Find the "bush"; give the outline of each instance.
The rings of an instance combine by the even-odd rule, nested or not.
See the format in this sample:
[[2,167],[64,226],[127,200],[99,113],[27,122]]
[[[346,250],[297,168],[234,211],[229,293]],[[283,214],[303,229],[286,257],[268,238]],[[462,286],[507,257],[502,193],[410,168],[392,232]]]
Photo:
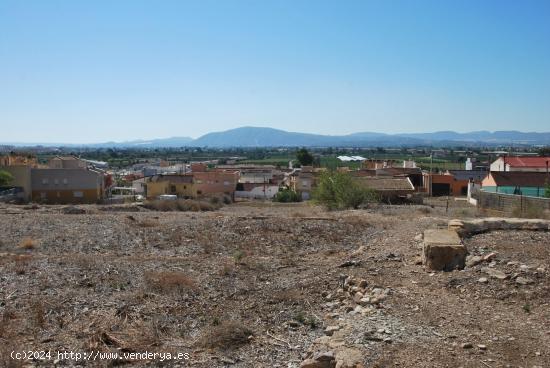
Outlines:
[[313,192],[313,199],[318,203],[323,205],[332,210],[337,209],[345,209],[352,208],[356,209],[360,206],[369,202],[379,201],[379,197],[373,190],[368,188],[353,180],[351,176],[346,173],[336,172],[325,172],[321,174],[319,183]]
[[33,239],[29,237],[24,237],[19,244],[19,248],[21,248],[27,250],[31,250],[37,247],[37,242]]
[[232,203],[232,197],[226,194],[222,194],[224,195],[217,195],[210,197],[209,198],[209,202],[214,205],[220,207],[221,207],[222,204],[228,205]]
[[300,195],[296,192],[289,189],[282,189],[284,190],[280,190],[273,198],[273,201],[276,202],[288,203],[293,202],[298,202],[302,201]]
[[227,349],[236,347],[245,344],[249,342],[249,338],[254,332],[240,322],[234,321],[224,321],[220,322],[218,321],[215,325],[204,333],[201,340],[202,345],[209,348],[216,348]]
[[0,170],[0,186],[4,186],[7,185],[14,179],[12,175],[8,172],[4,170]]
[[198,290],[195,281],[184,273],[176,271],[165,271],[157,272],[149,271],[144,273],[144,280],[147,286],[152,290],[167,293],[173,292],[180,293]]

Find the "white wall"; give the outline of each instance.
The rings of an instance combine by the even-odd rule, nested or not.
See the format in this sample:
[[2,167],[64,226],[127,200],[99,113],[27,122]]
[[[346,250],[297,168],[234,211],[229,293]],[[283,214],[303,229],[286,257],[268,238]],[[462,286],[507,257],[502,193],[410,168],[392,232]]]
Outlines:
[[250,191],[235,191],[235,197],[240,198],[256,198],[261,199],[266,198],[270,199],[274,197],[279,190],[279,186],[266,186],[264,194],[264,186],[259,186],[254,188]]

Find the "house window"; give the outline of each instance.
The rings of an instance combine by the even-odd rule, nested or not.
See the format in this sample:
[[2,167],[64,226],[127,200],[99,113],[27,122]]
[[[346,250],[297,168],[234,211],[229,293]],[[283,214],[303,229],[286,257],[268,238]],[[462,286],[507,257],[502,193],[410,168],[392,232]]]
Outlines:
[[202,180],[201,179],[197,179],[196,182],[198,184],[202,184]]
[[176,191],[176,186],[175,185],[171,185],[170,188],[172,193],[175,193]]
[[82,198],[83,196],[83,192],[81,191],[74,191],[73,194],[74,197],[77,198]]
[[63,184],[67,185],[68,183],[68,181],[65,177],[63,180]]
[[42,180],[42,184],[47,185],[48,183],[48,178],[43,178]]
[[59,184],[59,180],[58,179],[54,179],[54,184],[57,185]]
[[225,186],[229,186],[230,184],[230,182],[228,181],[224,181],[223,184]]
[[197,192],[197,195],[201,195],[202,193],[201,189],[200,191],[199,189]]
[[186,185],[185,184],[183,188],[186,189],[187,189]]

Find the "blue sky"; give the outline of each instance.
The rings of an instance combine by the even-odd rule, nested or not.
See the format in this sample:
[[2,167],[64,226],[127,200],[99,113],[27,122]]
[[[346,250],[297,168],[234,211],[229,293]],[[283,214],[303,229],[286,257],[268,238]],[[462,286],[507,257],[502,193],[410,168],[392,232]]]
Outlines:
[[401,132],[496,130],[550,131],[550,0],[374,1],[268,0],[130,1],[0,1],[0,141],[53,142],[81,143],[177,136],[192,136],[247,125],[275,127],[286,130],[327,134],[343,134],[362,131]]

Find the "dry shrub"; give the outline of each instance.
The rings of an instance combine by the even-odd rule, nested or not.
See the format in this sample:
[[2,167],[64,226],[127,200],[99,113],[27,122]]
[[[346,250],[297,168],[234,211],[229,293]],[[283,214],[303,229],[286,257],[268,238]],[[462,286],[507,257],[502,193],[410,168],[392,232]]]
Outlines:
[[108,314],[99,316],[96,320],[92,322],[92,328],[85,348],[89,350],[106,351],[110,351],[114,348],[130,352],[137,352],[151,350],[151,347],[160,346],[162,336],[166,334],[170,326],[168,320],[161,321],[156,316],[151,320],[146,320],[138,319],[134,321],[115,315]]
[[249,342],[249,338],[254,332],[239,321],[224,321],[216,325],[212,326],[205,331],[200,341],[201,345],[210,348],[214,348],[227,349],[234,348]]
[[88,327],[90,331],[85,347],[87,350],[109,351],[112,346],[118,348],[123,347],[124,343],[123,341],[112,334],[111,331],[115,330],[120,331],[123,327],[123,325],[117,317],[110,314],[102,314],[94,317],[91,323],[89,323]]
[[143,206],[149,209],[159,211],[184,211],[182,212],[191,211],[197,212],[200,211],[213,211],[219,209],[222,205],[220,202],[216,203],[212,203],[208,201],[200,200],[180,199],[178,200],[159,200],[147,201]]
[[249,254],[243,250],[239,249],[237,249],[234,253],[233,255],[234,263],[243,265],[246,263],[245,260],[245,259]]
[[91,324],[87,322],[90,332],[84,346],[86,350],[107,351],[113,351],[113,349],[118,349],[129,352],[155,351],[154,347],[158,347],[162,345],[162,338],[168,334],[175,323],[166,315],[154,315],[147,319],[127,318],[130,306],[126,305],[126,312],[119,312],[97,315],[93,320]]
[[324,234],[323,238],[329,241],[329,242],[336,243],[342,242],[347,234],[341,233],[337,231],[332,231],[325,234]]
[[246,265],[248,269],[263,272],[268,271],[270,268],[268,263],[259,258],[253,257],[248,257],[246,261]]
[[234,263],[233,263],[226,261],[222,266],[219,272],[219,275],[222,276],[229,276],[234,274],[235,272],[235,267]]
[[15,309],[9,308],[11,307],[6,307],[3,312],[2,314],[2,318],[0,320],[0,337],[2,338],[6,338],[9,334],[14,332],[12,328],[11,329],[11,324],[12,320],[16,319],[17,316],[14,310]]
[[301,303],[303,300],[303,296],[296,290],[290,289],[286,289],[288,290],[283,290],[272,293],[272,302],[275,303],[283,303],[288,305],[297,304]]
[[338,253],[338,250],[334,249],[331,248],[331,249],[324,250],[323,253],[326,256],[332,256]]
[[168,333],[168,325],[164,324],[157,319],[150,320],[152,321],[136,320],[132,325],[125,329],[125,336],[123,346],[125,350],[137,352],[151,350],[152,347],[160,346],[162,342],[162,337]]
[[163,271],[159,272],[149,271],[144,273],[144,279],[147,287],[153,291],[157,291],[165,293],[169,293],[172,292],[179,293],[197,290],[197,286],[195,281],[184,273],[176,271]]
[[26,237],[22,239],[18,246],[19,246],[19,248],[27,250],[31,250],[36,248],[38,244],[36,240],[35,240],[30,237]]
[[156,325],[152,322],[144,322],[138,330],[139,333],[136,334],[131,342],[131,344],[136,351],[144,351],[154,346],[160,346],[162,333]]
[[21,275],[25,274],[28,270],[32,259],[32,255],[16,255],[14,258],[13,270],[16,274]]
[[95,269],[97,268],[98,262],[96,258],[88,256],[89,255],[79,254],[73,254],[65,256],[67,257],[64,258],[69,261],[76,266],[82,270],[91,271],[89,270]]
[[361,226],[366,227],[371,226],[371,225],[366,217],[358,215],[352,215],[344,218],[344,221],[349,224],[355,226]]
[[34,301],[30,306],[29,310],[30,320],[33,326],[37,329],[43,329],[45,325],[46,321],[45,315],[46,315],[45,309],[43,304],[42,302],[38,300],[39,301]]
[[433,210],[429,207],[425,206],[426,207],[421,207],[417,209],[417,212],[422,214],[427,215],[431,213],[432,211]]
[[138,222],[137,221],[137,226],[145,228],[157,227],[160,224],[159,221],[147,218]]

